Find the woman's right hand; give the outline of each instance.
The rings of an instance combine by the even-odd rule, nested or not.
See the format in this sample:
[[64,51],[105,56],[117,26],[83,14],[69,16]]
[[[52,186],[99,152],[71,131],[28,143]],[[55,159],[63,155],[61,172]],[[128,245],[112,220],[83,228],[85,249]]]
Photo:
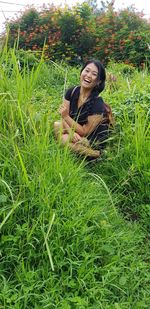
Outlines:
[[62,118],[64,118],[69,115],[70,105],[70,101],[64,99],[63,103],[61,104],[59,108],[59,112]]
[[82,138],[78,133],[74,132],[72,140],[73,143],[75,143],[81,140]]
[[62,118],[64,118],[69,115],[69,113],[68,109],[67,109],[65,104],[62,104],[59,108],[59,112]]

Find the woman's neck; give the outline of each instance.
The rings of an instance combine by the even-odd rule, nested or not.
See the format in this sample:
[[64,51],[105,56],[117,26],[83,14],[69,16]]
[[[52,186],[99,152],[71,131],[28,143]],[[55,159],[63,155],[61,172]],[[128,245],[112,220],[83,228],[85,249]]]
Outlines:
[[78,102],[78,107],[79,107],[85,103],[89,97],[91,93],[91,90],[86,89],[82,88],[80,88],[80,92]]
[[84,98],[88,98],[89,97],[91,93],[91,88],[90,90],[82,87],[80,89],[80,95]]

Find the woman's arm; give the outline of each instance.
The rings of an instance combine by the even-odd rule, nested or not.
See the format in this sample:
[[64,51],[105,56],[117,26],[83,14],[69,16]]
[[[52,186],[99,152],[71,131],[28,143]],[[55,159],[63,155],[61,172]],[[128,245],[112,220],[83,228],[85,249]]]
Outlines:
[[88,120],[86,124],[82,126],[75,121],[68,115],[67,115],[62,118],[65,120],[65,121],[69,126],[71,128],[77,133],[81,136],[85,137],[86,136],[93,132],[96,127],[101,123],[103,119],[103,115],[92,115],[88,117]]
[[70,108],[70,102],[66,100],[64,100],[64,103],[60,106],[59,111],[62,117],[62,118],[66,124],[66,127],[68,124],[68,127],[72,129],[81,136],[83,137],[88,135],[92,132],[93,132],[96,127],[101,123],[103,119],[103,115],[101,114],[99,114],[88,116],[87,123],[84,125],[83,126],[79,124],[75,121],[69,116],[68,105]]
[[[70,101],[69,101],[65,99],[64,99],[63,103],[62,103],[59,108],[59,112],[61,115],[61,110],[65,110],[66,115],[69,115],[70,105]],[[70,131],[71,128],[70,127],[67,123],[63,118],[62,116],[62,127],[65,134],[66,131],[66,133]]]
[[66,108],[69,115],[70,105],[70,101],[65,99],[63,100],[63,104]]

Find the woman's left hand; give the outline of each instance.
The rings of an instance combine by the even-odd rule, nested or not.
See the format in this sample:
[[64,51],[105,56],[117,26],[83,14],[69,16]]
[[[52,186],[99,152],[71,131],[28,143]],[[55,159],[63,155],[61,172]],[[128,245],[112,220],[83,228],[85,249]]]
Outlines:
[[59,109],[59,112],[62,117],[63,118],[64,118],[69,115],[69,112],[65,105],[66,104],[62,104]]
[[74,132],[72,140],[73,143],[75,143],[81,140],[82,138],[78,133]]

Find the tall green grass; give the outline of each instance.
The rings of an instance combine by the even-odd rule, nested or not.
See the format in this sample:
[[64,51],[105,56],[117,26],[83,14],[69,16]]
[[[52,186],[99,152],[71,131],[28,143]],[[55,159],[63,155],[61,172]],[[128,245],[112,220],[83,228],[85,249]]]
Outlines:
[[[5,51],[1,57],[0,110],[0,169],[1,235],[0,296],[1,308],[58,308],[62,309],[75,308],[136,308],[149,308],[149,281],[148,248],[146,228],[148,224],[148,190],[146,184],[148,173],[148,121],[147,108],[135,103],[132,107],[133,114],[128,113],[122,100],[123,96],[125,101],[124,86],[126,78],[121,75],[122,81],[112,94],[110,90],[103,95],[112,105],[119,125],[114,132],[114,137],[108,146],[101,159],[97,164],[89,163],[82,158],[75,157],[67,148],[63,148],[55,141],[53,131],[53,121],[59,116],[57,110],[63,96],[65,87],[78,82],[78,68],[69,68],[52,63],[48,67],[41,61],[38,67],[29,71],[25,64],[23,69],[19,71],[15,51]],[[136,72],[132,76],[132,80],[136,80],[140,73]],[[136,221],[131,220],[133,213],[137,215]],[[124,218],[125,208],[130,220]],[[118,104],[114,101],[115,95],[118,99]],[[143,78],[148,79],[147,73]]]

